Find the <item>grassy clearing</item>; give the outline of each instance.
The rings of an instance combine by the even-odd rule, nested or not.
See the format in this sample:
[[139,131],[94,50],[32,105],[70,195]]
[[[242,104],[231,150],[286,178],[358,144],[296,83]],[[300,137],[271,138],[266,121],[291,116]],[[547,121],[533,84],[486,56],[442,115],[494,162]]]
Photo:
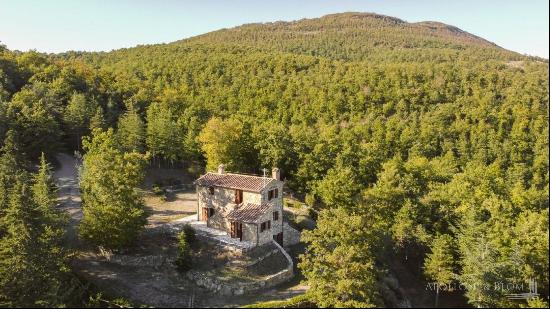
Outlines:
[[245,269],[237,267],[224,267],[220,269],[217,269],[214,274],[219,280],[227,282],[242,282],[240,283],[252,282],[263,279],[259,276],[255,276],[249,272]]
[[151,194],[145,195],[144,198],[145,203],[151,214],[148,221],[152,224],[158,224],[167,223],[196,213],[196,195],[193,191],[173,193],[167,198],[164,196],[159,196]]
[[220,248],[213,244],[197,241],[195,249],[193,253],[193,269],[199,271],[203,272],[209,276],[214,277],[222,281],[229,282],[250,282],[262,280],[267,276],[277,273],[287,267],[287,259],[280,253],[273,254],[256,263],[253,262],[273,250],[275,246],[267,246],[255,248],[253,251],[241,256]]

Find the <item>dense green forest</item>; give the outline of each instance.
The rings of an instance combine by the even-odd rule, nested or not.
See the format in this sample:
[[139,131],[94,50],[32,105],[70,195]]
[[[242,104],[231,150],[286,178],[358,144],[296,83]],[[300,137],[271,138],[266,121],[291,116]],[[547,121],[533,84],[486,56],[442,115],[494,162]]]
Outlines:
[[[40,254],[58,241],[58,221],[51,212],[53,202],[46,188],[46,161],[35,167],[43,152],[50,161],[56,152],[82,150],[82,139],[87,150],[95,143],[120,157],[144,154],[152,165],[194,161],[209,169],[224,162],[231,171],[258,172],[264,167],[280,167],[288,189],[318,210],[318,228],[303,235],[309,247],[299,263],[309,286],[308,298],[319,307],[383,305],[379,284],[389,255],[411,256],[424,261],[419,267],[429,282],[462,284],[467,301],[473,306],[518,306],[518,302],[507,299],[505,290],[478,288],[506,283],[524,283],[536,278],[542,300],[547,302],[549,282],[548,61],[511,52],[454,27],[432,22],[408,23],[395,18],[371,14],[345,13],[308,20],[246,25],[167,44],[141,46],[109,52],[49,54],[11,51],[0,45],[0,161],[0,304],[56,304],[51,291],[36,289],[37,295],[19,296],[21,289],[9,288],[15,281],[10,264],[34,266],[34,255],[23,255],[11,245],[30,246],[22,235],[44,239],[33,254]],[[24,287],[63,281],[65,255],[55,250],[57,265],[41,265],[42,279],[19,283]],[[530,301],[531,306],[541,305],[540,300]],[[31,221],[46,215],[47,220]]]

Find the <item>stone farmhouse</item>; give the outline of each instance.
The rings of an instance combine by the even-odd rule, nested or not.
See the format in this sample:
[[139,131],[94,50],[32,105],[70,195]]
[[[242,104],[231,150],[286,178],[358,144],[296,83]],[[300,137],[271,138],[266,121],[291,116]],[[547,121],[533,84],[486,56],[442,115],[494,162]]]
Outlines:
[[278,168],[273,168],[271,177],[266,177],[232,173],[226,173],[223,164],[218,167],[218,173],[209,172],[199,178],[195,182],[197,193],[198,207],[197,212],[199,221],[204,221],[208,227],[225,231],[234,239],[251,243],[256,246],[262,245],[274,240],[283,246],[283,203],[282,199],[283,183],[280,179],[280,173]]

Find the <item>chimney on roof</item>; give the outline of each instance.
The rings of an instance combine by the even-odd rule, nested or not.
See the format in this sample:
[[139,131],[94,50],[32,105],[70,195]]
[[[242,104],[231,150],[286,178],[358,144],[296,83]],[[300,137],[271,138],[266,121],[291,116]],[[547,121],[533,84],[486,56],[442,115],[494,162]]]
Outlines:
[[272,170],[272,178],[277,179],[275,180],[280,180],[280,172],[279,168],[275,167]]
[[224,164],[220,164],[218,167],[218,174],[224,174],[225,172],[225,168]]

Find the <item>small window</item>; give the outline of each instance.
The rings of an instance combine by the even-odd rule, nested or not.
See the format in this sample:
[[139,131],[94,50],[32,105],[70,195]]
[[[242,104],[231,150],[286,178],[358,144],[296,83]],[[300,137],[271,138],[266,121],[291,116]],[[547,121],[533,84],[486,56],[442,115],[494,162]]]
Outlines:
[[209,212],[208,217],[210,217],[214,216],[215,212],[215,209],[213,208],[209,208]]
[[274,198],[278,198],[278,188],[271,190],[268,191],[268,199],[269,201],[273,199]]
[[214,186],[213,188],[212,186],[208,188],[209,193],[210,195],[214,195]]
[[273,221],[278,221],[279,214],[278,211],[274,211],[273,214]]
[[267,221],[266,221],[262,223],[261,224],[260,228],[260,232],[264,232],[265,230],[269,230],[271,227],[271,221],[269,220]]

